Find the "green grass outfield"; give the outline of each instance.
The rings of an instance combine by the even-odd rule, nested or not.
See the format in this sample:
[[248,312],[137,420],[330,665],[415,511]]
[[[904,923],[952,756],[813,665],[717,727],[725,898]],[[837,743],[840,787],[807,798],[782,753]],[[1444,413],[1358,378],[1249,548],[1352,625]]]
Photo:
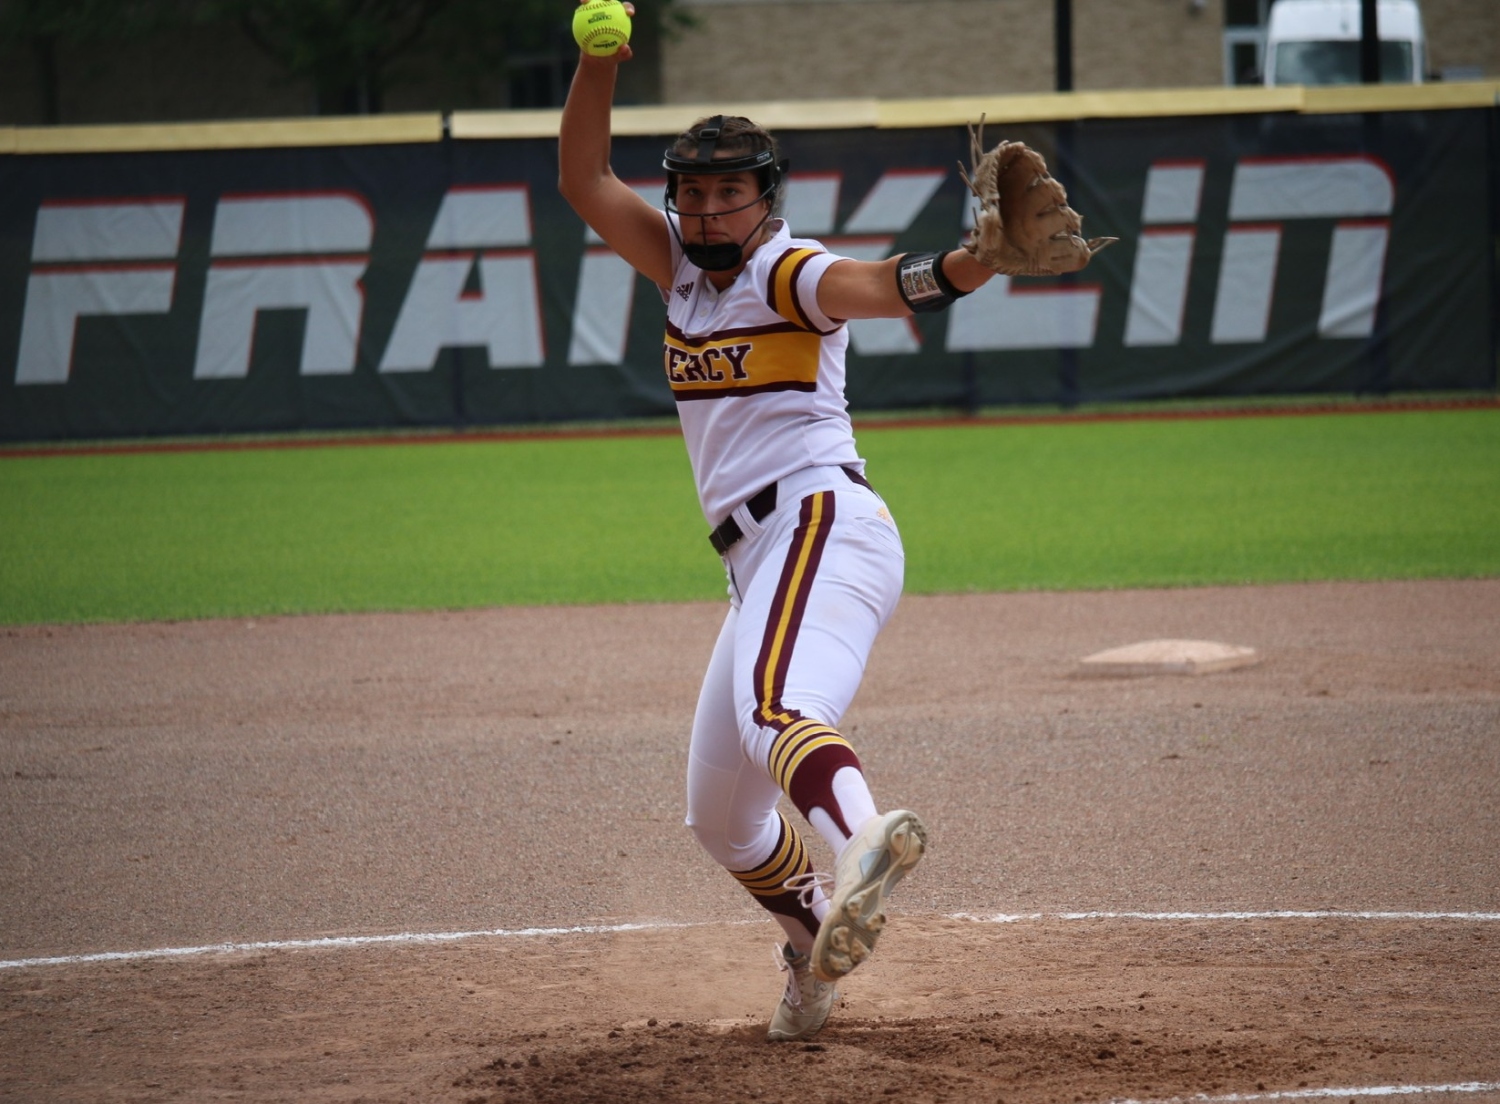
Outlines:
[[[681,441],[673,434],[639,434],[222,450],[0,455],[0,623],[192,618],[317,612],[706,599],[724,594],[723,573],[705,538]],[[1483,409],[957,425],[858,428],[871,478],[893,509],[906,541],[908,593],[1182,586],[1330,579],[1468,577],[1500,574],[1500,409]]]

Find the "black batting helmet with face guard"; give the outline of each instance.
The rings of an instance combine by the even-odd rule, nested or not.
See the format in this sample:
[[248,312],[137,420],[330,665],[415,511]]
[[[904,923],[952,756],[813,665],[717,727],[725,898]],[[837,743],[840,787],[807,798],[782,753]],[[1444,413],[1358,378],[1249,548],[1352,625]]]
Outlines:
[[[699,215],[684,216],[677,206],[678,174],[719,175],[744,172],[754,173],[760,189],[759,194],[749,203],[721,214],[730,214],[764,201],[769,203],[767,218],[778,211],[782,201],[788,161],[780,160],[774,138],[746,118],[718,115],[698,121],[665,151],[663,165],[668,171],[665,199],[666,210],[679,217],[707,217]],[[741,263],[745,243],[694,244],[685,242],[674,227],[685,255],[697,266],[709,271],[731,270]],[[764,219],[750,236],[759,231]]]

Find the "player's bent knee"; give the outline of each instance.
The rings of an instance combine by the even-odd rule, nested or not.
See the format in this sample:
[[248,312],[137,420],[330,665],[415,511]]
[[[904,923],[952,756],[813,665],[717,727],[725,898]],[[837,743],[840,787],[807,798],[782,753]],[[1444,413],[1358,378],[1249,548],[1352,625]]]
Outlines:
[[765,861],[770,851],[774,850],[779,829],[779,823],[774,813],[769,820],[746,831],[731,833],[728,826],[699,820],[690,813],[685,823],[702,848],[720,865],[730,871],[741,871],[754,868]]

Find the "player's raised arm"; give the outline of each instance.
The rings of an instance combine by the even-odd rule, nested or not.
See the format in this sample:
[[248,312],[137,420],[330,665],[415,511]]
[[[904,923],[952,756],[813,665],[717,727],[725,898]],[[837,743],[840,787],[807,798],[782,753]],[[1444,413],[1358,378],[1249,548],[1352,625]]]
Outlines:
[[[559,141],[559,190],[578,214],[629,264],[659,286],[669,286],[672,279],[670,241],[664,216],[614,175],[610,162],[612,104],[618,64],[631,56],[628,44],[612,55],[598,58],[582,51],[562,117]],[[632,4],[625,7],[633,14]]]

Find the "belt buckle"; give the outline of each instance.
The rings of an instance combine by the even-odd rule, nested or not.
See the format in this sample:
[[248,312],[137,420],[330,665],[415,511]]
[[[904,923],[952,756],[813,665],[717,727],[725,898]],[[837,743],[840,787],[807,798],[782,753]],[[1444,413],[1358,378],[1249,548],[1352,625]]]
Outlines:
[[733,545],[739,541],[743,535],[742,531],[738,525],[731,516],[723,521],[720,525],[710,532],[709,539],[711,545],[719,555],[724,556]]
[[[743,530],[732,513],[708,534],[711,545],[722,556],[744,536]],[[746,510],[757,523],[763,520],[775,509],[777,502],[777,483],[772,482],[743,503]]]

